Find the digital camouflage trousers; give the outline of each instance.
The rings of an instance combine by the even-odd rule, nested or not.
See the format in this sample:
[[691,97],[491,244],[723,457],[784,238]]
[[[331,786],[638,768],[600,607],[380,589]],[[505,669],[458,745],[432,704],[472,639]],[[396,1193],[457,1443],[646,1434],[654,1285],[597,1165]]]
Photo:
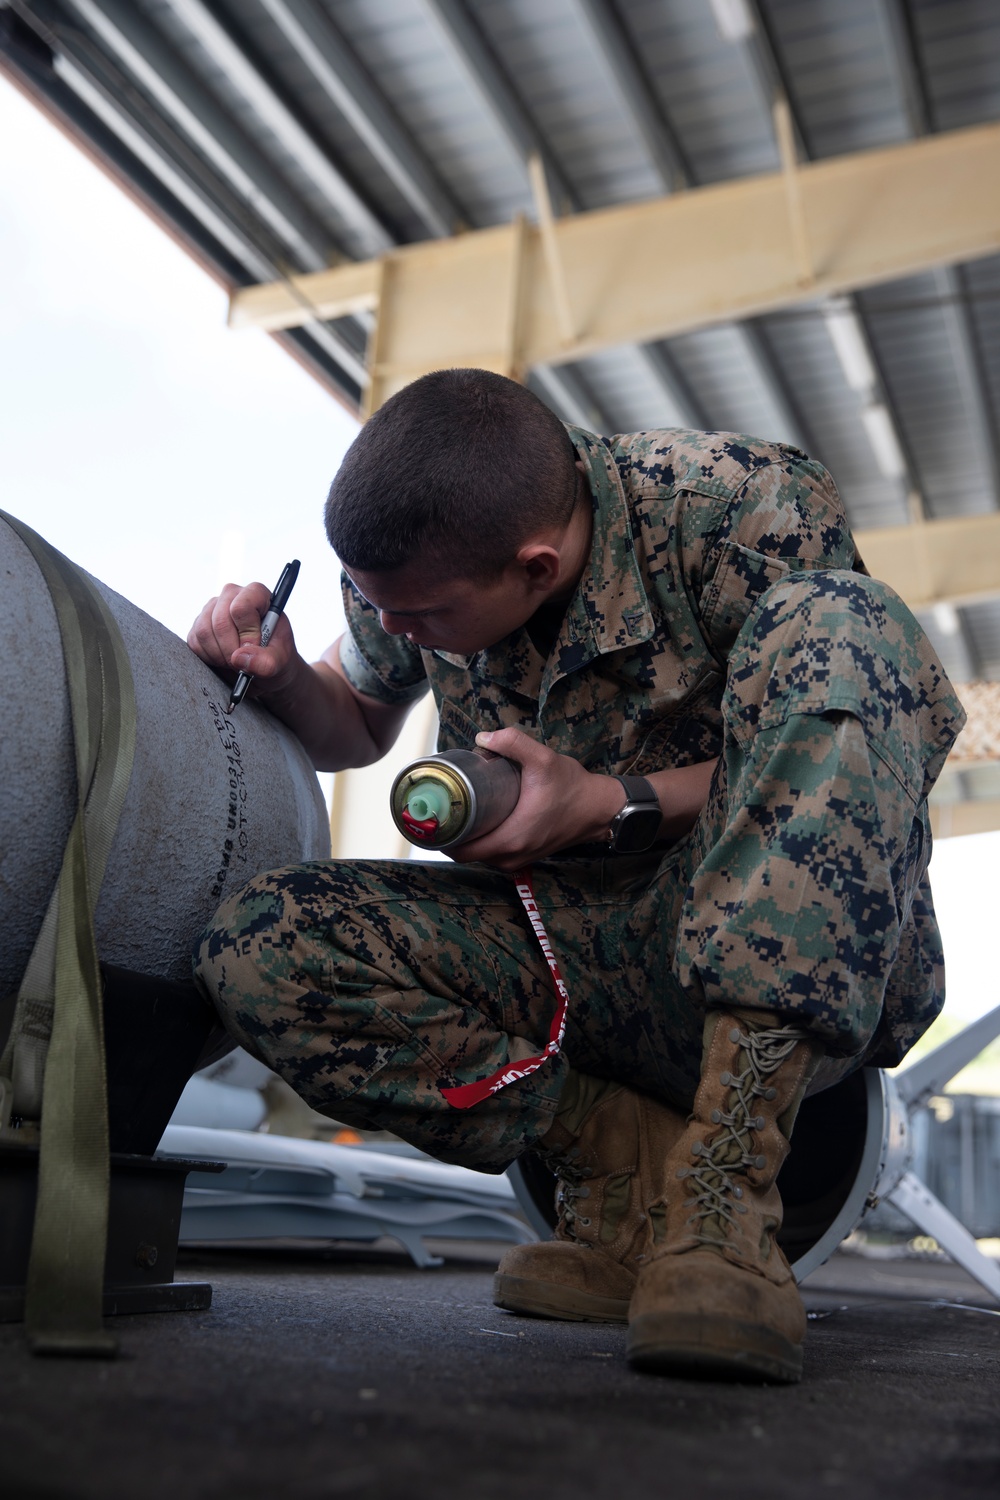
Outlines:
[[964,715],[916,620],[888,588],[853,572],[791,574],[764,593],[742,630],[729,660],[723,702],[724,744],[707,805],[690,833],[663,853],[540,861],[532,870],[536,900],[571,996],[562,1055],[466,1111],[451,1106],[441,1089],[475,1080],[542,1050],[556,1004],[551,974],[508,876],[485,866],[406,861],[316,862],[258,876],[221,908],[199,947],[195,971],[233,1037],[287,1080],[313,1107],[344,1123],[389,1130],[442,1159],[497,1172],[546,1133],[570,1065],[686,1106],[698,1083],[706,1008],[754,1009],[808,1026],[829,1059],[829,1078],[868,1060],[893,1065],[929,1024],[943,1004],[943,960],[926,875],[930,841],[925,799]]

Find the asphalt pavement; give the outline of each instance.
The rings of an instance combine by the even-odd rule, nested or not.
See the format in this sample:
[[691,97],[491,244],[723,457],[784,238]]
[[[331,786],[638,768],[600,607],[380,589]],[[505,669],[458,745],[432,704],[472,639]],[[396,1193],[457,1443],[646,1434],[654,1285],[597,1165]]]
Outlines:
[[441,1269],[418,1271],[399,1252],[288,1248],[185,1251],[177,1279],[212,1281],[215,1296],[210,1311],[116,1318],[124,1354],[114,1362],[37,1359],[27,1354],[20,1326],[0,1326],[0,1494],[7,1500],[271,1500],[357,1497],[362,1500],[573,1500],[593,1496],[632,1500],[768,1500],[842,1494],[852,1500],[953,1500],[1000,1494],[1000,1312],[964,1272],[944,1261],[873,1261],[840,1253],[803,1288],[811,1314],[803,1382],[795,1387],[726,1385],[639,1375],[625,1365],[623,1328],[520,1319],[491,1306],[491,1269],[503,1247],[439,1245],[450,1257]]

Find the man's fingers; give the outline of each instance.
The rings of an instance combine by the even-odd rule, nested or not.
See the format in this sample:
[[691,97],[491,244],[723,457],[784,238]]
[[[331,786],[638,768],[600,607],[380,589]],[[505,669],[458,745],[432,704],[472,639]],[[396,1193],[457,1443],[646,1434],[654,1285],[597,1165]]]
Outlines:
[[[285,616],[280,616],[267,646],[240,644],[231,655],[230,664],[235,670],[248,672],[253,676],[265,679],[273,677],[285,668],[293,648],[293,634]],[[259,628],[256,636],[259,642]]]
[[224,601],[228,614],[228,625],[236,635],[236,645],[256,646],[260,644],[261,622],[267,611],[271,595],[269,589],[263,584],[255,583],[239,589],[227,598],[228,587],[220,598],[220,606]]
[[550,852],[557,847],[557,842],[550,845],[546,833],[539,828],[537,816],[525,811],[519,804],[506,820],[489,832],[467,841],[446,852],[458,863],[484,862],[505,870],[515,870],[533,858],[543,857],[543,852]]
[[[211,653],[213,664],[228,666],[233,652],[241,643],[240,626],[256,619],[256,635],[251,638],[259,641],[260,616],[253,610],[252,602],[260,585],[243,586],[228,582],[217,597],[206,605],[191,631],[198,641],[194,648],[202,654],[201,646]],[[237,608],[239,612],[239,624],[233,615],[233,606],[238,600]],[[264,589],[265,609],[269,595]]]
[[239,643],[238,635],[229,615],[229,600],[239,590],[237,585],[226,585],[219,596],[209,601],[204,607],[189,632],[188,641],[190,648],[211,666],[217,669],[227,669],[233,651]]
[[480,732],[476,737],[476,746],[503,756],[522,766],[537,765],[554,756],[555,752],[540,744],[525,732],[515,728],[506,728],[498,731],[488,732]]
[[207,651],[215,644],[215,638],[212,626],[212,615],[218,600],[214,598],[207,603],[199,614],[188,633],[187,642],[190,649],[207,660]]
[[[280,661],[270,655],[271,646],[262,651],[260,647],[261,622],[268,609],[271,593],[266,585],[258,582],[248,585],[226,584],[218,596],[205,606],[188,635],[188,645],[208,664],[219,670],[246,670],[261,676],[271,676],[279,669]],[[277,629],[271,642],[287,647],[289,638],[279,641]]]

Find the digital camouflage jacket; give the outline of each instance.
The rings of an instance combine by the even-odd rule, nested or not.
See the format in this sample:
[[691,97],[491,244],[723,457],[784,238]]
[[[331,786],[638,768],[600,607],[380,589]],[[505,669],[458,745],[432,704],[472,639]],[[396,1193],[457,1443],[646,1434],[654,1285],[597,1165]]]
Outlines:
[[470,745],[477,730],[516,726],[596,772],[643,774],[711,759],[722,746],[721,704],[728,654],[759,595],[786,574],[804,568],[851,569],[860,565],[840,498],[827,470],[795,449],[731,434],[668,430],[601,439],[575,427],[568,431],[586,470],[595,509],[591,563],[566,611],[558,639],[546,661],[523,629],[470,658],[426,649],[382,632],[377,613],[345,579],[344,594],[349,630],[340,650],[344,671],[358,690],[388,704],[416,699],[430,686],[440,709],[439,749]]

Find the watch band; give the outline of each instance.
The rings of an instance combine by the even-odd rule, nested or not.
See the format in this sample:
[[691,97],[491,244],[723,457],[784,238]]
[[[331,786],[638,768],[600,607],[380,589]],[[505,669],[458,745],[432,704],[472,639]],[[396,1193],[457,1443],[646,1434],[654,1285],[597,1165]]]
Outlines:
[[650,782],[644,777],[636,775],[620,775],[615,778],[620,782],[625,790],[628,803],[650,804],[654,803],[658,804],[657,796]]
[[615,777],[622,785],[626,794],[626,804],[611,822],[609,831],[611,848],[616,852],[642,852],[650,847],[656,840],[662,816],[658,798],[650,782],[645,777],[624,775]]

